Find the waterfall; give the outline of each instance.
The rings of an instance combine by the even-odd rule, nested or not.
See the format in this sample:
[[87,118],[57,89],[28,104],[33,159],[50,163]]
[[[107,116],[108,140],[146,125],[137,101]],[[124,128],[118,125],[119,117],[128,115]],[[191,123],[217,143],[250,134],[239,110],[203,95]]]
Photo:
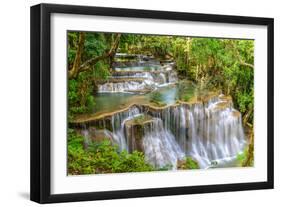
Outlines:
[[[147,161],[155,167],[160,168],[169,165],[176,169],[178,160],[182,160],[187,156],[191,157],[198,162],[200,168],[204,169],[212,167],[236,166],[236,158],[238,154],[242,152],[246,144],[246,140],[242,125],[241,114],[233,108],[232,101],[225,98],[225,96],[221,95],[209,99],[208,101],[189,104],[184,103],[171,105],[160,109],[153,109],[148,106],[134,105],[123,111],[110,115],[110,125],[105,119],[101,120],[102,126],[104,129],[104,134],[111,138],[112,141],[118,145],[120,151],[125,150],[132,152],[135,150],[143,152]],[[89,130],[84,126],[80,133],[85,137],[84,143],[86,147],[89,142]],[[140,116],[147,117],[144,122],[133,122]]]
[[109,79],[106,83],[98,84],[98,92],[103,93],[109,93],[107,92],[113,93],[128,92],[132,93],[141,91],[146,90],[152,91],[156,88],[168,85],[174,83],[178,80],[176,72],[171,64],[161,66],[159,62],[158,65],[151,66],[147,67],[142,67],[137,65],[123,68],[115,68],[115,72],[113,76],[109,77]]
[[130,76],[126,76],[129,77],[135,77],[138,78],[136,77],[142,78],[146,78],[144,79],[153,81],[154,79],[151,73],[149,72],[140,72],[136,73]]
[[111,118],[112,130],[114,139],[118,145],[120,150],[125,150],[129,151],[125,134],[125,122],[141,114],[140,109],[134,106],[132,107],[130,107],[128,111],[121,112],[113,115]]
[[153,117],[157,117],[163,121],[164,129],[172,133],[181,150],[185,152],[186,156],[191,156],[196,160],[201,168],[215,167],[227,161],[236,160],[236,156],[243,151],[246,141],[242,126],[241,114],[233,108],[232,102],[223,100],[223,96],[211,98],[207,103],[197,103],[189,105],[181,104],[182,105],[168,107],[160,111],[150,113]]
[[165,108],[159,111],[155,111],[151,112],[151,115],[160,119],[163,120],[164,128],[172,132],[177,142],[183,151],[186,151],[187,139],[187,131],[188,133],[187,124],[187,116],[188,110],[185,105],[180,105],[178,106],[173,106]]
[[[143,152],[147,161],[154,166],[159,168],[171,165],[173,169],[177,169],[177,162],[189,156],[198,162],[199,166],[204,169],[212,167],[225,166],[229,163],[235,164],[236,156],[244,149],[246,142],[242,125],[241,114],[233,108],[232,100],[223,95],[206,97],[202,101],[193,103],[184,103],[176,101],[176,96],[173,96],[173,102],[164,104],[171,104],[164,107],[155,107],[137,104],[122,112],[117,112],[102,120],[103,127],[110,130],[112,139],[118,144],[120,150],[126,150],[129,152],[136,150]],[[114,93],[146,93],[157,89],[164,91],[162,87],[171,84],[176,87],[174,83],[178,83],[178,78],[177,73],[174,69],[174,63],[159,64],[160,62],[147,56],[135,55],[131,55],[135,60],[128,62],[121,61],[115,64],[114,72],[107,82],[101,82],[98,85],[98,92],[103,93],[107,92]],[[131,123],[139,116],[146,116],[150,118],[143,124],[136,123],[142,128],[141,132],[136,133],[137,127]],[[85,137],[88,137],[87,131],[81,130]],[[122,59],[127,54],[117,54]],[[90,140],[85,140],[86,144]],[[170,96],[165,95],[166,98]]]
[[149,125],[144,127],[144,133],[143,142],[144,152],[146,159],[156,167],[160,168],[168,165],[172,165],[172,168],[175,169],[177,168],[177,161],[184,159],[185,155],[184,151],[182,151],[180,147],[176,141],[174,135],[168,130],[164,128],[162,120],[158,118],[153,118],[153,121]]
[[84,137],[84,141],[83,144],[84,148],[87,148],[89,145],[91,141],[90,140],[89,134],[89,130],[87,129],[85,125],[84,125],[81,131],[82,136]]
[[[184,159],[185,153],[181,148],[179,144],[176,140],[174,134],[166,127],[165,129],[162,119],[153,117],[151,121],[147,124],[143,126],[143,132],[141,139],[141,147],[145,155],[147,161],[154,166],[158,168],[169,166],[176,170],[177,165],[177,161]],[[127,131],[133,131],[129,128],[126,128],[126,122],[135,118],[139,116],[143,115],[144,111],[136,106],[132,106],[126,111],[120,112],[113,115],[111,117],[112,132],[114,141],[118,144],[120,150],[126,150],[130,152],[137,150],[136,145],[137,143],[134,142],[134,132],[130,133]]]
[[148,125],[150,126],[145,126],[144,130],[144,134],[143,141],[144,152],[146,159],[156,167],[161,167],[171,165],[174,170],[177,166],[177,161],[183,159],[185,155],[184,151],[182,151],[180,147],[176,141],[174,135],[168,130],[164,128],[162,120],[158,118],[153,118],[153,121]]
[[[232,103],[216,100],[211,100],[205,106],[202,104],[195,104],[188,109],[181,107],[182,111],[187,111],[188,113],[181,113],[180,119],[182,123],[188,120],[187,125],[188,130],[187,137],[187,145],[186,154],[194,158],[199,164],[201,169],[211,167],[227,160],[229,161],[235,159],[238,153],[241,153],[246,143],[242,126],[241,115],[238,111],[232,108]],[[181,126],[178,130],[182,131]],[[188,114],[188,118],[184,116]]]
[[142,82],[133,81],[129,81],[117,83],[113,83],[111,82],[103,84],[98,86],[98,91],[101,92],[105,93],[108,92],[114,93],[115,92],[125,92],[138,91],[148,89],[153,85],[153,82],[149,80],[146,80]]
[[172,71],[169,72],[168,74],[169,74],[168,78],[168,82],[173,83],[177,82],[178,80],[177,73],[176,72],[172,70]]
[[160,84],[164,84],[167,83],[166,76],[164,73],[160,73],[159,75],[160,79],[159,83],[160,81]]
[[[112,77],[112,79],[118,79],[121,82],[108,82],[103,84],[99,84],[98,87],[98,92],[103,93],[109,92],[113,93],[122,92],[130,92],[144,90],[152,90],[158,87],[164,86],[168,84],[175,83],[177,79],[178,78],[174,75],[169,75],[167,79],[165,73],[156,73],[152,74],[147,72],[142,73],[140,72],[130,76],[122,76]],[[144,78],[140,81],[134,80],[130,80],[130,78]]]

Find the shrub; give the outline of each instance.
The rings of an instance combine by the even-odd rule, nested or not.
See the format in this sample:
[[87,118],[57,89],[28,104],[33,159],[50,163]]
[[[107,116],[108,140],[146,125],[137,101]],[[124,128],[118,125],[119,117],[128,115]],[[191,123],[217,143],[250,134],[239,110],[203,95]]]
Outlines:
[[163,103],[163,98],[161,93],[157,91],[155,91],[151,93],[150,96],[150,102],[154,103],[155,104],[160,107],[164,106],[167,104]]
[[95,104],[93,94],[92,96],[93,90],[93,86],[91,86],[91,74],[85,72],[81,72],[78,76],[78,78],[69,80],[68,85],[68,103],[69,111],[68,116],[71,120],[75,114],[78,114],[90,112]]
[[186,163],[185,163],[186,165],[186,169],[199,169],[199,166],[197,162],[190,157],[187,157],[186,159]]
[[199,169],[199,166],[197,162],[191,157],[186,157],[185,160],[184,160],[179,163],[178,164],[178,169]]
[[254,164],[253,149],[253,145],[250,144],[249,146],[245,148],[243,152],[237,155],[237,159],[239,163],[240,166],[244,167],[248,166],[246,167],[252,167]]
[[179,99],[183,101],[188,102],[194,95],[195,87],[190,82],[186,81],[180,81],[178,84],[178,89]]
[[143,153],[135,151],[131,154],[126,151],[119,152],[117,146],[113,145],[109,140],[105,140],[100,142],[93,142],[89,144],[87,150],[83,148],[84,137],[75,133],[71,128],[68,132],[68,174],[73,175],[83,174],[106,173],[138,172],[150,171],[154,170],[150,164],[146,163],[145,158]]

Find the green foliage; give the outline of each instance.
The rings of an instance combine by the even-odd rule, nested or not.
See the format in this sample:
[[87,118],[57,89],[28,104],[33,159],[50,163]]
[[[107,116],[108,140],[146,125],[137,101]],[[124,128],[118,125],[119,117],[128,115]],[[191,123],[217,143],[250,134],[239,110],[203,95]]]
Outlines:
[[104,80],[108,79],[109,75],[110,77],[109,64],[104,61],[100,61],[95,64],[94,69],[92,72],[92,78],[95,80]]
[[142,37],[141,35],[127,34],[122,34],[120,41],[119,48],[120,49],[119,52],[124,53],[128,53],[135,54],[139,52],[139,51],[142,47],[142,40],[141,42]]
[[197,162],[190,157],[186,157],[186,162],[185,163],[186,169],[199,169],[199,166]]
[[178,70],[180,74],[187,75],[187,67],[189,60],[190,41],[190,38],[182,37],[174,37],[172,43],[172,52],[174,59],[176,63],[177,70]]
[[95,105],[94,97],[91,95],[87,96],[87,98],[86,105],[89,110],[92,110]]
[[157,167],[157,171],[165,171],[172,170],[173,169],[173,165],[171,164],[166,164],[165,166],[158,168]]
[[156,57],[164,58],[168,55],[169,57],[172,44],[171,46],[171,41],[172,37],[168,36],[163,36],[143,35],[123,34],[122,33],[120,44],[120,52],[135,54],[138,53],[147,54],[151,54],[155,56]]
[[244,113],[248,111],[246,110],[249,110],[249,108],[253,108],[253,97],[254,99],[253,92],[253,87],[251,91],[250,92],[250,93],[242,91],[243,92],[239,91],[237,93],[237,102],[239,106],[240,112]]
[[69,80],[68,87],[68,98],[69,114],[69,118],[70,118],[75,114],[88,112],[92,110],[94,105],[95,105],[94,98],[92,94],[93,92],[93,87],[91,79],[91,75],[90,72],[80,72],[77,79],[73,79]]
[[241,166],[242,166],[242,163],[246,160],[247,156],[248,153],[246,147],[243,152],[238,154],[237,156],[237,160],[238,160]]
[[138,124],[142,124],[146,119],[146,116],[144,114],[140,114],[142,115],[137,116],[133,119],[134,123]]
[[73,175],[78,174],[110,173],[135,172],[141,172],[150,171],[154,170],[152,166],[146,163],[143,153],[135,151],[130,154],[126,151],[119,152],[117,146],[112,145],[109,140],[105,140],[100,142],[94,142],[90,143],[87,149],[83,149],[84,137],[75,133],[73,129],[68,129],[68,173]]
[[108,43],[104,34],[102,33],[89,33],[87,32],[86,34],[84,48],[83,61],[90,59],[90,58],[102,55],[107,48],[108,47]]
[[[135,52],[152,54],[157,57],[164,58],[168,57],[173,58],[176,63],[176,68],[181,78],[190,79],[196,82],[201,89],[216,90],[222,90],[222,92],[233,97],[234,105],[242,112],[243,116],[247,116],[247,121],[253,124],[253,105],[254,69],[249,66],[254,64],[254,40],[237,40],[229,39],[207,38],[174,37],[168,36],[134,35],[122,35],[122,52],[129,52],[131,50]],[[159,95],[152,95],[151,102],[162,105]],[[191,97],[188,92],[182,93],[180,100],[188,101]]]
[[197,162],[191,157],[186,157],[184,160],[178,161],[177,166],[178,169],[199,169],[199,166]]
[[253,138],[253,131],[250,132],[251,139],[252,141],[251,140],[249,144],[249,145],[245,147],[243,152],[237,155],[237,158],[236,158],[239,163],[240,166],[244,167],[248,166],[246,167],[252,167],[254,164],[254,144],[253,140],[252,140]]
[[[89,33],[87,32],[85,37],[85,41],[82,56],[82,62],[84,62],[92,58],[100,56],[107,52],[111,46],[111,45],[113,34],[99,33]],[[102,61],[98,61],[93,67],[92,74],[94,80],[102,79],[106,79],[110,74],[109,70],[110,66],[110,59],[106,59]],[[79,32],[68,32],[68,68],[71,68],[75,58],[77,48]]]
[[151,93],[150,97],[150,101],[155,102],[161,102],[162,100],[162,96],[160,92],[156,91],[155,91]]
[[167,104],[163,103],[163,98],[161,93],[157,91],[153,91],[150,95],[150,102],[154,103],[155,104],[160,107],[164,106]]
[[[95,101],[93,96],[95,88],[95,81],[102,79],[107,79],[110,74],[110,59],[104,59],[106,60],[99,61],[93,66],[93,70],[84,71],[79,73],[77,78],[69,80],[68,87],[68,101],[69,113],[68,115],[71,120],[75,114],[86,113],[92,111],[95,104]],[[94,57],[97,57],[107,52],[111,45],[113,34],[101,33],[86,33],[84,46],[82,54],[82,63]],[[68,32],[68,66],[69,70],[72,67],[76,54],[79,36],[79,32]]]
[[235,105],[245,116],[248,112],[248,122],[253,123],[253,105],[254,98],[253,94],[254,88],[254,69],[249,65],[253,65],[254,59],[254,40],[236,40],[226,39],[204,38],[193,38],[191,42],[190,61],[188,67],[189,77],[199,83],[204,82],[208,89],[213,88],[220,89],[227,95],[232,95]]
[[194,91],[195,89],[193,85],[186,81],[180,81],[178,84],[178,89],[179,99],[182,101],[188,102],[194,95]]
[[78,85],[77,81],[76,81],[72,79],[73,80],[69,80],[68,83],[68,100],[71,105],[72,105],[79,101],[79,98],[77,92]]
[[[254,159],[252,159],[248,156],[253,156],[249,154],[249,149],[250,148],[246,147],[243,152],[237,155],[237,159],[239,163],[239,165],[244,167],[245,166],[253,166],[254,162]],[[248,160],[250,160],[249,164],[248,161]]]
[[76,49],[78,40],[78,32],[69,32],[67,33],[68,45],[68,64],[69,68],[70,68],[74,61],[76,53]]
[[171,46],[171,37],[167,36],[142,36],[143,46],[144,44],[144,49],[148,51],[154,55],[154,56],[163,58],[167,55],[169,55]]

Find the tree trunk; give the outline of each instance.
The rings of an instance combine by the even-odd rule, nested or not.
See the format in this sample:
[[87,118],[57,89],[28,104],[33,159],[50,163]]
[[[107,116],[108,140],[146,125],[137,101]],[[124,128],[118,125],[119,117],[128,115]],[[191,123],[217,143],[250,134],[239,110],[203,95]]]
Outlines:
[[70,71],[69,72],[69,78],[72,78],[77,76],[79,68],[81,64],[81,59],[84,46],[85,38],[85,34],[84,32],[80,32],[79,35],[78,46],[76,54],[73,65]]
[[251,108],[251,110],[250,108],[244,116],[243,119],[243,124],[247,124],[249,120],[249,119],[253,112],[253,108]]

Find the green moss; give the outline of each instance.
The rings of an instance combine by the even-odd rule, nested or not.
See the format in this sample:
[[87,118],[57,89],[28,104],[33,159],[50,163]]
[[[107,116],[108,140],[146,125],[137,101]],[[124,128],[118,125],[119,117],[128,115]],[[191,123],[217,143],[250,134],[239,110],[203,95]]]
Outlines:
[[128,120],[128,124],[135,125],[142,125],[151,120],[152,120],[152,117],[148,115],[140,114],[142,115],[137,116],[133,119],[129,121]]

